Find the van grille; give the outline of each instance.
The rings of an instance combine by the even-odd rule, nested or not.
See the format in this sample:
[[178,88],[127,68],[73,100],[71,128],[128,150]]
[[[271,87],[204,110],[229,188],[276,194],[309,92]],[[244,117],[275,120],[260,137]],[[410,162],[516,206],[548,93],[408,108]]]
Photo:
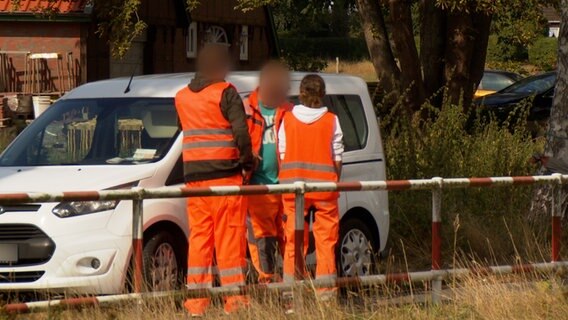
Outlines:
[[0,262],[0,266],[8,266],[12,267],[38,265],[46,262],[50,260],[55,250],[55,244],[53,240],[40,229],[34,225],[26,224],[0,224],[0,243],[17,245],[18,249],[18,258],[17,262]]
[[10,272],[12,273],[4,272],[0,272],[0,283],[27,283],[34,282],[38,280],[42,277],[45,272],[43,271],[31,271],[27,272]]
[[31,239],[44,238],[48,238],[46,234],[41,230],[33,225],[19,224],[0,224],[0,241],[18,241]]

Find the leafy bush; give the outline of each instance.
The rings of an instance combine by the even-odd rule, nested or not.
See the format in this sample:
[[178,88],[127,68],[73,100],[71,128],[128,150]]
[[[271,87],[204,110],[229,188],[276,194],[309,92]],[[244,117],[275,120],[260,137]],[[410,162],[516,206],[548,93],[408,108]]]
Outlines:
[[293,53],[283,52],[281,56],[284,61],[288,66],[291,70],[296,71],[319,72],[324,70],[328,65],[327,61],[321,58],[313,57],[306,54],[298,53]]
[[279,42],[282,49],[285,52],[296,55],[298,54],[313,57],[325,59],[334,59],[338,57],[343,60],[357,61],[370,58],[365,40],[361,38],[339,38],[335,37],[319,38],[311,38],[307,39],[303,38],[280,37]]
[[525,62],[507,61],[502,61],[488,60],[486,63],[486,69],[497,70],[505,70],[510,72],[514,72],[524,76],[528,76],[533,75],[542,71],[539,67],[535,66],[529,65]]
[[[530,175],[535,169],[527,162],[534,153],[543,149],[543,140],[532,140],[522,121],[502,126],[493,121],[487,124],[476,123],[472,128],[468,128],[468,118],[459,107],[445,105],[440,111],[425,106],[426,113],[430,113],[431,117],[403,115],[395,108],[382,120],[388,179],[414,179],[438,177],[476,177]],[[446,257],[453,249],[481,259],[492,259],[494,250],[500,256],[513,256],[517,254],[511,240],[522,242],[525,236],[522,218],[530,206],[532,192],[530,187],[519,188],[467,189],[444,190],[443,203],[443,234]],[[430,192],[390,192],[391,225],[391,240],[395,246],[403,246],[411,265],[427,267],[430,261],[428,242],[423,240],[430,238],[431,198]],[[513,236],[505,232],[507,225],[513,229]],[[529,251],[534,247],[526,245],[520,247]]]
[[507,38],[500,37],[497,35],[490,35],[488,43],[487,54],[487,60],[497,62],[515,62],[519,63],[528,60],[528,55],[527,48],[521,45],[512,43],[507,40]]
[[511,48],[504,50],[499,42],[496,35],[490,36],[487,52],[487,59],[486,68],[493,69],[505,70],[519,73],[524,75],[528,75],[544,71],[554,70],[556,66],[558,45],[558,38],[541,37],[536,39],[533,44],[528,47],[528,59],[512,59],[510,55],[513,49]]
[[554,70],[556,67],[558,51],[558,38],[552,38],[544,37],[537,40],[529,49],[529,59],[530,63],[535,65],[545,71]]

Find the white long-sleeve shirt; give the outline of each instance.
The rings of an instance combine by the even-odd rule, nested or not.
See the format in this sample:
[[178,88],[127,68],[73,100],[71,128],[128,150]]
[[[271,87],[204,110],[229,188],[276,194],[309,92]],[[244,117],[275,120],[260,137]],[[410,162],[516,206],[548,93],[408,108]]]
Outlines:
[[[325,115],[328,111],[327,107],[317,108],[310,108],[303,105],[295,105],[292,110],[292,114],[300,121],[307,124],[315,122]],[[330,147],[335,161],[342,161],[342,155],[344,151],[343,137],[343,133],[337,116],[335,116],[335,123],[334,134],[332,144]],[[284,159],[286,148],[286,134],[284,128],[284,123],[281,124],[278,134],[278,150],[280,155],[280,159]]]

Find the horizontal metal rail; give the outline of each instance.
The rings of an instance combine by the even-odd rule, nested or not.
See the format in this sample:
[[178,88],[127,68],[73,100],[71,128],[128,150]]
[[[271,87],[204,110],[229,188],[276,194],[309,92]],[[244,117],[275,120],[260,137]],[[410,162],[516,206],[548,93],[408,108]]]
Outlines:
[[559,271],[568,268],[568,262],[557,262],[555,263],[540,263],[534,264],[453,269],[377,275],[357,277],[341,278],[334,280],[315,280],[311,281],[305,280],[292,283],[281,283],[261,284],[242,286],[233,286],[175,291],[140,293],[74,298],[55,300],[9,304],[0,308],[0,312],[11,314],[26,313],[53,308],[73,308],[114,303],[122,301],[158,299],[165,298],[192,298],[237,295],[267,292],[265,291],[279,292],[293,289],[295,287],[315,288],[336,287],[367,287],[384,284],[407,282],[425,282],[437,279],[460,278],[475,275],[487,275],[492,274],[499,275],[533,273],[547,273]]
[[[57,192],[53,193],[8,193],[0,194],[0,204],[77,201],[122,200],[133,200],[132,238],[133,278],[135,294],[80,298],[6,305],[0,308],[4,312],[26,312],[34,309],[47,308],[54,306],[81,306],[148,297],[165,297],[172,293],[156,293],[140,294],[143,289],[143,261],[142,257],[143,243],[143,200],[151,199],[241,195],[276,194],[295,193],[296,199],[295,234],[303,234],[304,222],[303,200],[306,193],[332,191],[348,192],[380,190],[385,191],[432,190],[432,269],[428,271],[406,273],[375,275],[353,278],[343,278],[327,281],[322,280],[239,287],[226,287],[183,291],[184,296],[201,296],[237,294],[254,290],[289,290],[292,286],[309,285],[315,287],[370,285],[394,282],[410,282],[431,281],[432,300],[435,304],[440,301],[441,284],[443,279],[474,274],[505,274],[535,271],[544,272],[568,267],[568,261],[560,261],[561,218],[562,184],[568,184],[568,175],[555,174],[551,176],[496,177],[476,178],[438,178],[413,180],[374,181],[327,183],[310,183],[298,182],[291,184],[260,186],[226,186],[202,188],[173,187],[151,188],[138,188],[119,190]],[[468,268],[441,270],[442,262],[441,250],[442,190],[453,189],[522,186],[553,185],[555,189],[553,196],[552,225],[552,243],[551,262],[523,265],[466,269]],[[295,263],[298,277],[303,273],[303,261],[301,254],[297,254]],[[295,241],[296,251],[302,252],[303,244],[303,236]]]
[[277,194],[289,194],[297,192],[302,187],[305,193],[333,191],[345,192],[362,191],[392,191],[446,189],[456,189],[486,187],[500,187],[545,184],[568,184],[568,175],[553,175],[548,176],[499,177],[479,178],[454,178],[444,179],[440,178],[411,180],[372,181],[328,183],[305,183],[270,185],[224,186],[200,188],[176,187],[146,188],[140,188],[113,190],[56,192],[52,193],[31,192],[27,193],[0,193],[0,204],[7,204],[39,202],[86,201],[109,200],[131,200],[177,198],[240,195]]

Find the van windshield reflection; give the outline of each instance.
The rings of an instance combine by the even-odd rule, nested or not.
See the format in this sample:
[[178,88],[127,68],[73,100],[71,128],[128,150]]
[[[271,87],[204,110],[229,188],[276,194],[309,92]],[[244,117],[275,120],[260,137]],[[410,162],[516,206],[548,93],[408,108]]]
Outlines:
[[158,161],[165,156],[173,144],[179,132],[177,116],[173,99],[167,98],[109,98],[107,99],[82,99],[60,100],[52,106],[40,117],[31,123],[0,156],[0,166],[45,166],[68,165],[112,165],[148,163]]

